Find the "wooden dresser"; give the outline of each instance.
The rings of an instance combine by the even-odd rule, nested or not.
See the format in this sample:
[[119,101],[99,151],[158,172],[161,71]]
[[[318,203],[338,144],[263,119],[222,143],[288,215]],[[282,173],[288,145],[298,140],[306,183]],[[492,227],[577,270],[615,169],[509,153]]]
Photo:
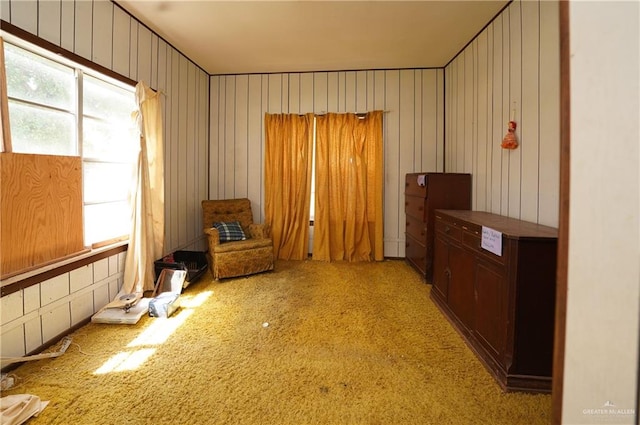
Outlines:
[[406,173],[405,184],[406,243],[405,248],[405,258],[429,283],[432,278],[433,245],[434,231],[434,212],[435,208],[457,209],[462,210],[471,208],[471,175],[454,173]]
[[[434,274],[431,297],[462,335],[503,389],[508,391],[551,392],[551,385],[554,331],[556,255],[557,251],[557,229],[485,212],[467,211],[437,210],[435,214],[435,241]],[[498,255],[482,247],[483,229],[486,233],[486,248],[502,252]]]

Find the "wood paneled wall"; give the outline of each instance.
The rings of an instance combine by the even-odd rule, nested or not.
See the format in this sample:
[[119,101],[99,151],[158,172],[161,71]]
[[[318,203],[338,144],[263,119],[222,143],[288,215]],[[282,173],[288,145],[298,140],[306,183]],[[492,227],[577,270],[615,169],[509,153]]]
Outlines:
[[118,6],[108,0],[75,1],[71,0],[50,1],[46,0],[25,1],[21,0],[1,1],[0,14],[1,19],[59,47],[135,81],[144,81],[153,88],[162,92],[165,133],[165,251],[169,252],[177,249],[203,249],[200,203],[207,195],[208,173],[208,157],[209,75],[173,47]]
[[[445,68],[446,94],[446,136],[445,169],[449,172],[471,172],[473,182],[472,209],[491,212],[541,224],[557,227],[559,203],[559,17],[558,2],[514,1]],[[520,144],[517,150],[503,150],[500,145],[510,119],[517,121],[516,134]]]
[[385,257],[404,257],[405,223],[403,196],[405,173],[424,171],[443,171],[444,146],[444,71],[440,69],[414,69],[410,70],[392,70],[233,75],[211,77],[210,190],[209,195],[211,199],[247,197],[252,200],[255,220],[264,220],[264,113],[290,113],[363,112],[384,109],[384,229]]

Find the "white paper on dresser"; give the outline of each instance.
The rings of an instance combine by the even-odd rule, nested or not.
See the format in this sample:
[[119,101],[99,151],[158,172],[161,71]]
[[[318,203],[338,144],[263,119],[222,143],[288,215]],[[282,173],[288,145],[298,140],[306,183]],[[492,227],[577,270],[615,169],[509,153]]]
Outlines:
[[481,246],[482,248],[491,252],[498,256],[502,256],[502,233],[488,227],[482,226],[482,233]]

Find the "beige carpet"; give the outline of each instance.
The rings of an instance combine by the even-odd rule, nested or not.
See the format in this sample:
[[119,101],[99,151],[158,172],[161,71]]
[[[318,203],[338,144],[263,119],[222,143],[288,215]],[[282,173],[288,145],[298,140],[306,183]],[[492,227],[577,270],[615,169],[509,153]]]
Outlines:
[[2,395],[25,393],[52,401],[42,414],[28,424],[453,424],[550,424],[551,396],[519,393],[504,393],[429,299],[429,287],[403,261],[392,260],[376,263],[277,262],[275,271],[246,278],[212,281],[210,274],[187,288],[181,298],[183,306],[169,319],[144,318],[136,325],[89,324],[72,335],[73,343],[62,357],[26,363],[14,371],[20,384]]

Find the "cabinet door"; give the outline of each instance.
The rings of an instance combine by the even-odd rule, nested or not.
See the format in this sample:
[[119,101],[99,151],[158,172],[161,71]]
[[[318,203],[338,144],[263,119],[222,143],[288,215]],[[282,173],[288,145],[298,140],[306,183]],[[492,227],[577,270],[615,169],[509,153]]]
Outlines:
[[448,305],[457,318],[469,329],[473,329],[474,287],[473,289],[475,256],[461,247],[455,244],[449,244],[449,261],[450,277],[448,287]]
[[501,360],[505,350],[507,329],[506,316],[507,279],[505,269],[492,263],[479,259],[475,273],[475,295],[476,299],[475,308],[475,329],[476,337],[494,358]]
[[437,233],[434,240],[434,253],[432,290],[436,292],[436,295],[441,299],[445,301],[447,300],[447,295],[449,275],[450,274],[448,260],[448,242],[442,238]]

